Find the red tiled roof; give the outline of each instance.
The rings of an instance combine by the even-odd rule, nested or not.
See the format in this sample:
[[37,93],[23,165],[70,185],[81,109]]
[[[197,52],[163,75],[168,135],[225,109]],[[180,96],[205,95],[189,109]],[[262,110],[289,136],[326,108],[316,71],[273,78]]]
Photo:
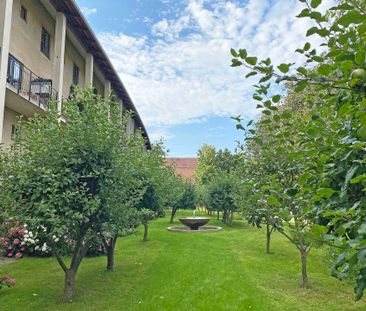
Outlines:
[[177,174],[181,176],[182,178],[187,179],[194,181],[195,179],[195,171],[198,165],[198,159],[196,158],[166,158],[166,164],[172,166]]

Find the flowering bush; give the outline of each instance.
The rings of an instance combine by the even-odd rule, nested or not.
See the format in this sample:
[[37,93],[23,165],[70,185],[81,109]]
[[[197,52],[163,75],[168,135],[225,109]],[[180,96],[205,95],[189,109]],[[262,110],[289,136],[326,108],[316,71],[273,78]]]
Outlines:
[[[39,256],[49,255],[51,249],[47,244],[45,240],[45,236],[46,228],[42,226],[35,227],[34,229],[29,228],[27,224],[21,225],[19,220],[14,221],[10,220],[3,223],[0,233],[0,255],[10,258],[21,258],[25,254]],[[57,243],[57,237],[56,240]]]
[[23,242],[25,233],[25,229],[20,225],[19,221],[10,221],[3,223],[2,230],[2,234],[0,237],[0,251],[2,255],[11,258],[21,258],[25,250],[25,246]]
[[10,287],[15,285],[16,283],[15,279],[11,279],[8,275],[2,275],[1,270],[0,272],[0,289],[2,289],[2,287],[6,287],[4,286]]

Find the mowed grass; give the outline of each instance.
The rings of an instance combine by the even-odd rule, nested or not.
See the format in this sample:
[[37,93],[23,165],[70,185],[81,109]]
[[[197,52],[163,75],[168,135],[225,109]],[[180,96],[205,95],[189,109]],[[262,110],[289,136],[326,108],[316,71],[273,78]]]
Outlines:
[[[222,231],[214,233],[192,234],[167,232],[168,218],[155,220],[150,223],[149,242],[142,242],[142,229],[135,235],[119,239],[117,247],[115,272],[105,271],[105,257],[87,258],[82,262],[77,279],[75,299],[71,302],[62,302],[63,274],[55,259],[51,258],[27,258],[2,266],[3,271],[17,279],[17,286],[0,290],[0,310],[106,310],[258,310],[262,311],[279,310],[319,310],[366,310],[365,300],[355,304],[352,283],[339,281],[331,277],[328,259],[328,251],[324,248],[312,250],[309,256],[309,269],[310,289],[301,289],[300,257],[295,248],[278,233],[273,233],[272,254],[265,254],[265,232],[247,225],[242,221],[237,221],[232,228],[224,226]],[[221,224],[213,219],[210,224]]]

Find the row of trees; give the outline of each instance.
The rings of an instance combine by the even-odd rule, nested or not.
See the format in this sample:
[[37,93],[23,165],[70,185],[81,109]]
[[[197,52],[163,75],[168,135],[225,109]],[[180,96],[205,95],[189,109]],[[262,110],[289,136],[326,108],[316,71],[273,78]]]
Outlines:
[[[170,193],[169,188],[174,180],[174,175],[164,164],[165,153],[160,143],[149,150],[145,150],[145,141],[140,133],[126,134],[126,124],[131,115],[120,110],[120,106],[111,99],[96,98],[92,89],[76,91],[75,95],[63,104],[62,118],[68,122],[60,122],[60,116],[56,110],[48,111],[44,117],[36,116],[29,120],[19,122],[14,144],[9,151],[0,153],[0,208],[3,220],[13,218],[42,229],[42,234],[65,274],[64,299],[71,299],[74,294],[75,278],[79,267],[91,244],[98,238],[103,244],[107,254],[107,269],[114,270],[114,250],[118,237],[132,232],[142,222],[145,228],[144,240],[147,239],[147,222],[171,203],[165,194]],[[64,245],[67,245],[71,260],[65,259]]]
[[[306,36],[318,35],[322,40],[323,52],[319,53],[308,43],[295,51],[304,55],[306,65],[298,67],[291,63],[284,63],[274,67],[271,58],[260,60],[254,56],[250,56],[245,49],[231,50],[233,67],[245,67],[248,72],[246,77],[260,76],[253,96],[262,115],[258,122],[242,123],[241,116],[237,117],[237,128],[246,131],[247,137],[241,157],[239,196],[236,201],[243,209],[249,221],[258,226],[265,224],[267,228],[267,251],[269,251],[271,233],[275,230],[284,235],[299,251],[302,264],[303,287],[307,287],[308,283],[306,258],[313,245],[325,243],[330,245],[339,253],[331,274],[341,279],[354,275],[356,282],[355,291],[357,300],[361,298],[366,284],[366,221],[365,214],[366,164],[365,160],[366,140],[366,5],[364,1],[352,0],[342,0],[325,14],[318,10],[321,0],[298,0],[306,5],[297,18],[309,18],[316,23],[307,31]],[[278,93],[275,83],[286,87],[286,91]]]
[[237,208],[233,198],[236,191],[236,182],[237,180],[235,170],[237,166],[239,158],[237,154],[232,154],[228,149],[220,150],[216,150],[215,147],[208,145],[203,145],[198,152],[198,166],[196,171],[198,198],[198,203],[202,206],[206,208],[209,214],[217,213],[218,220],[220,216],[220,211],[222,214],[222,222],[231,226],[233,218],[233,215]]

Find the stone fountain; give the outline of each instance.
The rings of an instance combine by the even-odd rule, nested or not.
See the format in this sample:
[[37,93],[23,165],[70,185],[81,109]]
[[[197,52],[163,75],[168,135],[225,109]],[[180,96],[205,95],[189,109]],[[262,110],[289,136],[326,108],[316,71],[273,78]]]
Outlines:
[[221,227],[217,226],[204,226],[210,221],[210,217],[205,217],[195,216],[195,211],[193,211],[194,216],[192,217],[180,217],[179,220],[183,225],[186,225],[184,227],[180,226],[174,227],[170,227],[166,228],[170,231],[177,232],[191,232],[189,233],[198,232],[209,232],[218,231],[222,229]]

